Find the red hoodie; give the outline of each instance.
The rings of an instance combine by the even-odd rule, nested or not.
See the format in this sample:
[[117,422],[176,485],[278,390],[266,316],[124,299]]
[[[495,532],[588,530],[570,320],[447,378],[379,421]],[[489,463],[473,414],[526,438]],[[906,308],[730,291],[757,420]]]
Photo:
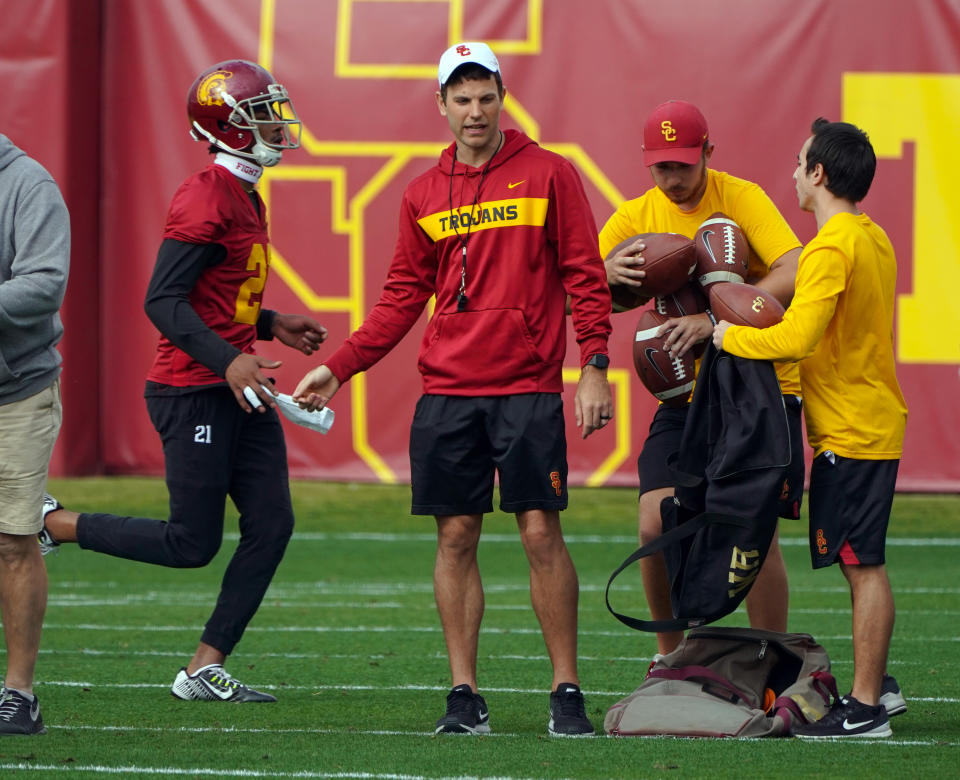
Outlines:
[[[421,343],[418,364],[425,394],[494,395],[562,391],[562,364],[565,354],[565,307],[569,293],[582,366],[593,353],[607,354],[611,305],[603,262],[599,256],[595,223],[578,174],[567,160],[542,148],[519,131],[506,130],[502,146],[485,171],[454,160],[455,143],[442,152],[437,166],[412,181],[403,195],[395,253],[381,297],[364,322],[325,363],[341,383],[372,366],[401,340],[418,318],[430,296],[436,294],[436,306]],[[458,312],[462,262],[462,240],[467,240],[466,306]]]

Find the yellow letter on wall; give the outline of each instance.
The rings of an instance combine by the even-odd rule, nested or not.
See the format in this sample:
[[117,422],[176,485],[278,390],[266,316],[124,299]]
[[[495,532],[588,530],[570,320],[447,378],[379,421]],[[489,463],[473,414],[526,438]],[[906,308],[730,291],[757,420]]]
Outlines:
[[846,73],[843,78],[843,119],[867,130],[878,158],[898,158],[902,156],[902,142],[911,140],[915,145],[915,194],[912,210],[914,228],[912,294],[900,295],[898,302],[898,360],[905,363],[960,363],[960,307],[955,303],[955,281],[960,273],[960,196],[957,186],[957,174],[960,169],[960,144],[957,139],[957,130],[960,126],[960,75],[884,73]]

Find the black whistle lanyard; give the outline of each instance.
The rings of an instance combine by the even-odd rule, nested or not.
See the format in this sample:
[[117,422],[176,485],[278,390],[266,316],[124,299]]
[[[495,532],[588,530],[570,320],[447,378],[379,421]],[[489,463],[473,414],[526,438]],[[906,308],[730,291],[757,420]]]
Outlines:
[[456,159],[456,144],[454,148],[449,183],[449,208],[452,227],[461,247],[461,277],[457,300],[457,310],[462,312],[467,308],[468,298],[466,291],[467,253],[468,244],[475,214],[485,177],[496,154],[502,146],[504,133],[500,132],[500,139],[497,147],[484,167],[481,173],[473,203],[471,207],[466,234],[461,236],[457,228],[458,220],[454,221],[453,192],[453,184]]

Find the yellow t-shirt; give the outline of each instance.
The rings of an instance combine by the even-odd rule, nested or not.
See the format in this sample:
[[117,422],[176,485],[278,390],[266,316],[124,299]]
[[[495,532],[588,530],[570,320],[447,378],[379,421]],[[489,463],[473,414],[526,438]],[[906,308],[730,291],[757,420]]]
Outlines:
[[896,278],[896,258],[885,232],[864,214],[839,213],[830,218],[804,250],[800,258],[794,298],[781,323],[763,330],[731,326],[725,334],[723,346],[727,352],[749,358],[799,360],[808,438],[816,456],[829,449],[844,457],[868,460],[896,459],[901,456],[907,408],[896,377],[893,341],[893,320]]
[[[694,211],[683,211],[655,186],[637,198],[623,203],[607,221],[600,233],[599,242],[601,257],[605,257],[614,246],[635,234],[651,232],[673,232],[693,238],[701,224],[715,212],[722,212],[740,226],[751,248],[749,275],[759,279],[767,274],[772,263],[785,253],[802,246],[794,232],[765,192],[756,184],[724,172],[707,169],[707,186],[702,200]],[[777,374],[783,394],[800,395],[799,373],[794,363],[776,364]]]

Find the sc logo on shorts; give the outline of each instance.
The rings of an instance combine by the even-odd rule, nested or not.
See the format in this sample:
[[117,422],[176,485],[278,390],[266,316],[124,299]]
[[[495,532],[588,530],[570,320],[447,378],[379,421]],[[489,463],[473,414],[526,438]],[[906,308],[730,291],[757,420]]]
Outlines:
[[559,471],[552,471],[549,475],[551,485],[554,489],[557,496],[562,496],[562,484]]
[[817,548],[818,554],[822,555],[826,555],[828,551],[828,545],[822,529],[817,529],[815,540]]

